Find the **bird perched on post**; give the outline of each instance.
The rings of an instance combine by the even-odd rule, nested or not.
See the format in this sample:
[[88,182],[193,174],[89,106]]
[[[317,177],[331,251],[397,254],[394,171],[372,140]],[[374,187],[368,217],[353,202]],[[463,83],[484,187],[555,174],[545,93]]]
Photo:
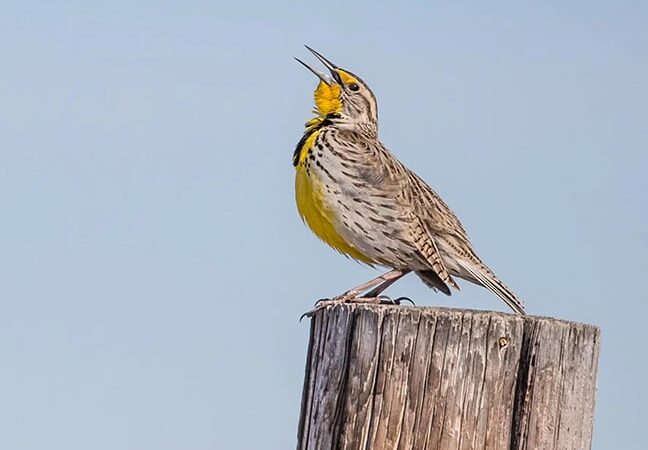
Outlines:
[[317,236],[339,252],[367,264],[388,267],[392,270],[329,300],[319,302],[319,307],[338,302],[379,302],[383,291],[397,280],[412,271],[428,286],[450,296],[451,288],[460,289],[454,277],[461,278],[484,287],[496,294],[517,313],[524,314],[524,304],[482,261],[473,249],[464,227],[443,200],[420,178],[400,162],[378,139],[378,115],[376,98],[370,88],[358,76],[337,66],[314,50],[306,46],[330,72],[330,77],[296,59],[320,79],[314,94],[316,117],[306,122],[306,129],[294,152],[293,161],[296,171],[296,200],[299,214]]

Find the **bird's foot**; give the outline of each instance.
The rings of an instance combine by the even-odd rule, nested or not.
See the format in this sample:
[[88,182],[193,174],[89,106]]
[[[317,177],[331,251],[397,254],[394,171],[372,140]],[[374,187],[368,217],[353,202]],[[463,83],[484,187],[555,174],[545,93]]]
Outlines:
[[305,317],[311,318],[316,312],[329,306],[333,306],[339,304],[345,303],[351,301],[351,299],[346,299],[342,296],[338,296],[331,299],[326,298],[317,300],[314,304],[314,308],[302,314],[299,319],[300,322]]
[[413,307],[415,304],[410,298],[406,297],[401,297],[393,299],[388,296],[384,295],[378,295],[380,296],[364,297],[360,297],[347,301],[347,303],[370,304],[395,305],[401,305],[401,302],[406,301],[412,304]]
[[410,302],[415,307],[415,303],[408,297],[400,297],[392,300],[390,297],[383,295],[372,297],[350,297],[344,294],[330,299],[321,299],[316,302],[313,309],[301,315],[300,321],[305,317],[311,317],[318,311],[328,307],[346,303],[367,304],[399,305],[404,301]]
[[388,297],[387,296],[387,300],[392,303],[390,304],[397,305],[401,305],[402,302],[409,302],[412,306],[416,306],[415,302],[410,298],[408,297],[403,296],[393,300]]

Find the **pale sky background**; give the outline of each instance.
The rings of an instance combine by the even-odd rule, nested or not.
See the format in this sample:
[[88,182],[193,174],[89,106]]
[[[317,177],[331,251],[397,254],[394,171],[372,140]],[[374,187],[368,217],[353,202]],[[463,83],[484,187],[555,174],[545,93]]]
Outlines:
[[[481,256],[525,299],[529,313],[598,324],[603,332],[594,449],[644,449],[648,401],[646,356],[648,252],[648,3],[639,1],[521,2],[320,3],[166,2],[116,0],[109,2],[13,1],[0,5],[0,386],[0,448],[9,450],[294,449],[308,330],[297,318],[319,297],[332,295],[375,276],[375,272],[333,252],[312,236],[298,218],[293,198],[292,151],[310,114],[315,78],[292,59],[294,55],[315,61],[301,45],[308,44],[368,81],[380,101],[381,138],[394,153],[429,182],[460,216]],[[388,292],[413,297],[419,304],[507,310],[501,301],[483,289],[466,285],[451,299],[434,293],[409,276]]]

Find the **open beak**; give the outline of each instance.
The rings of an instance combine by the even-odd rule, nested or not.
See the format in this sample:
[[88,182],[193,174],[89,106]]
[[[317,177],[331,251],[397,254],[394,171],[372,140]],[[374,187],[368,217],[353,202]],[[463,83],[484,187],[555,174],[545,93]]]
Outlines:
[[319,71],[313,68],[306,63],[299,59],[299,58],[295,57],[296,62],[297,61],[305,67],[314,74],[323,82],[328,85],[330,85],[330,81],[326,75]]
[[[343,84],[340,76],[337,71],[338,67],[330,61],[323,56],[318,52],[306,45],[304,46],[319,59],[326,68],[330,71],[333,81],[339,84]],[[294,58],[303,65],[318,77],[322,81],[328,85],[331,85],[331,80],[325,75],[297,58]]]

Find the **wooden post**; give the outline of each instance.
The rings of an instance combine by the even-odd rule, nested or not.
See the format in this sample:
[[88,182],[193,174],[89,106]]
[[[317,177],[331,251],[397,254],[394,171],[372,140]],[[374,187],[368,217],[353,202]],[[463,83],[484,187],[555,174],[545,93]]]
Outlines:
[[492,312],[438,308],[344,304],[320,310],[312,319],[298,435],[298,450],[505,449],[582,450],[591,448],[600,330],[593,326],[540,317],[522,316]]

